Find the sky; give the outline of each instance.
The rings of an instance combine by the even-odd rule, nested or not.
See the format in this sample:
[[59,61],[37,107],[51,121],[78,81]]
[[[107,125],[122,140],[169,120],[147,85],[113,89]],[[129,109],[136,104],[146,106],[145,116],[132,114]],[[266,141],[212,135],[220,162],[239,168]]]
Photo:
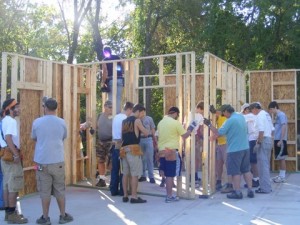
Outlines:
[[[133,6],[131,5],[121,9],[116,8],[119,2],[119,0],[103,0],[101,5],[102,11],[101,9],[102,16],[107,16],[107,22],[108,24],[116,20],[121,20],[125,18],[126,14],[130,12],[133,8]],[[59,6],[57,0],[28,0],[33,3],[44,4],[52,5],[58,8],[59,8]],[[73,9],[73,0],[65,0],[63,4],[70,4],[70,7],[72,7],[72,10],[66,10],[66,17],[72,19]],[[58,1],[62,2],[62,0]],[[107,14],[110,13],[109,15]]]

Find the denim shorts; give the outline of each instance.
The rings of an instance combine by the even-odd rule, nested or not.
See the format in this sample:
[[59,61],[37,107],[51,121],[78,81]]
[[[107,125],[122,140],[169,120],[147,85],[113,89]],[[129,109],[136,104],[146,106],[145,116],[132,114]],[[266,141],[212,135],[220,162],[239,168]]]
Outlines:
[[257,164],[257,157],[256,153],[253,152],[254,148],[254,147],[256,144],[256,140],[251,140],[253,141],[249,141],[250,153],[250,163],[253,164]]
[[166,160],[166,158],[164,157],[160,157],[159,160],[159,170],[164,172],[164,174],[166,177],[170,177],[181,176],[182,164],[182,160],[181,156],[177,150],[176,151],[176,160],[171,160],[173,161]]
[[247,148],[246,150],[243,150],[235,152],[231,152],[227,153],[227,175],[232,175],[230,176],[238,175],[246,173],[250,171],[250,152]]

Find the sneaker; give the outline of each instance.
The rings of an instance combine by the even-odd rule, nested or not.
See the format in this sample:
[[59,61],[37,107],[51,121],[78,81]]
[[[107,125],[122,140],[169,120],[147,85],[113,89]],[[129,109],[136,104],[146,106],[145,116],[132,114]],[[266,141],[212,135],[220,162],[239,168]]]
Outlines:
[[260,194],[268,194],[272,192],[272,190],[269,192],[265,191],[260,188],[259,187],[256,191],[255,189],[255,193]]
[[165,182],[166,182],[165,178],[162,178],[160,185],[160,187],[165,187]]
[[232,191],[231,193],[227,194],[227,198],[232,199],[242,199],[243,198],[243,194],[241,192],[237,193],[236,191]]
[[150,178],[150,183],[154,183],[155,185],[155,179],[154,178]]
[[252,187],[259,187],[260,186],[259,181],[260,180],[254,181],[256,180],[252,180]]
[[139,182],[143,182],[146,181],[146,177],[143,177],[143,176],[138,179]]
[[38,219],[37,218],[36,223],[39,224],[47,225],[51,225],[50,218],[49,216],[46,220],[43,216],[43,215]]
[[145,203],[148,201],[143,199],[139,197],[137,199],[133,198],[130,199],[130,203],[135,203],[133,204],[138,203]]
[[285,178],[281,177],[282,176],[278,176],[274,179],[272,179],[274,183],[284,183],[285,182]]
[[173,181],[173,186],[171,187],[176,188],[176,186],[174,182]]
[[59,220],[59,224],[63,224],[73,221],[73,217],[69,214],[65,213],[65,216],[60,215]]
[[228,182],[225,187],[222,189],[221,188],[221,193],[231,193],[233,191],[233,187],[232,184],[228,184]]
[[[259,180],[255,181],[256,180],[252,180],[252,186],[253,188],[258,187],[259,187],[260,183],[259,185]],[[248,188],[248,185],[246,184],[243,185],[245,186],[243,187]]]
[[98,187],[106,187],[107,186],[105,181],[102,179],[100,179],[96,185]]
[[250,198],[254,198],[254,192],[252,190],[248,190],[247,197]]
[[167,196],[165,200],[166,203],[169,203],[179,201],[179,197],[175,196],[169,197]]
[[17,213],[17,211],[16,211],[12,213],[7,215],[7,223],[10,224],[23,224],[28,223],[28,219]]

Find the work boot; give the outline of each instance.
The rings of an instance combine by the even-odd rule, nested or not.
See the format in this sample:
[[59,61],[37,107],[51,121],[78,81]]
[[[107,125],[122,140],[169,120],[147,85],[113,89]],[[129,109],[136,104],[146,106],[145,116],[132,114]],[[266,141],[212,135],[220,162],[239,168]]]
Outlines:
[[96,185],[98,187],[106,187],[106,182],[102,179],[100,179]]
[[23,224],[28,223],[28,219],[17,213],[17,211],[14,212],[10,214],[8,214],[7,219],[8,224]]
[[222,189],[222,185],[221,180],[217,180],[216,185],[216,190],[219,191]]
[[231,193],[233,190],[233,188],[232,184],[227,183],[225,187],[222,189],[221,188],[221,193]]
[[144,178],[143,176],[138,179],[139,182],[143,182],[147,180],[145,176]]
[[166,182],[165,178],[162,178],[160,185],[160,187],[165,187],[165,182]]

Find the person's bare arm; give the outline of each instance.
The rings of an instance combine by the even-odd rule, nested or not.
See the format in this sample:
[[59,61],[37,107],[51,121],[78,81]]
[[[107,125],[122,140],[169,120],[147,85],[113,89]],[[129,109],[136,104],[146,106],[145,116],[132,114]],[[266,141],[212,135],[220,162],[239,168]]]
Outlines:
[[184,139],[185,139],[189,137],[192,131],[191,130],[187,130],[187,132],[180,136],[183,138]]
[[285,137],[286,132],[287,128],[287,124],[283,124],[282,127],[281,131],[281,135],[280,140],[277,144],[279,146],[282,144]]
[[14,162],[19,162],[20,158],[19,152],[15,146],[12,139],[12,135],[5,135],[5,139],[8,146],[11,152],[13,153],[14,157]]
[[139,130],[140,131],[142,132],[144,136],[148,136],[149,134],[148,130],[144,127],[140,119],[136,119],[135,122],[135,129],[136,127],[135,132],[138,137]]

